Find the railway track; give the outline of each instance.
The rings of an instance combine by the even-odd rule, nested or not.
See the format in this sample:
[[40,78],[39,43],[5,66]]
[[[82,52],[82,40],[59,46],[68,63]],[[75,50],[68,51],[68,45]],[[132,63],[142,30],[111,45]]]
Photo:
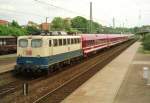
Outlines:
[[[60,102],[76,89],[82,84],[86,81],[96,73],[104,66],[109,62],[115,57],[120,54],[123,50],[127,48],[130,44],[127,44],[122,47],[118,49],[118,48],[113,49],[109,51],[108,52],[101,55],[100,54],[100,58],[104,58],[102,59],[98,62],[93,65],[86,70],[82,72],[65,82],[61,85],[55,89],[51,91],[34,101],[33,103],[58,103]],[[107,55],[108,54],[110,55]]]
[[[3,96],[0,103],[15,103],[13,102],[20,103],[26,103],[24,102],[31,103],[29,102],[39,103],[43,102],[44,103],[46,102],[51,103],[57,103],[61,101],[62,100],[79,86],[88,79],[92,76],[115,57],[122,51],[134,42],[132,41],[124,43],[120,47],[119,45],[115,47],[111,48],[111,49],[101,53],[100,55],[90,58],[90,60],[85,60],[80,63],[80,64],[69,67],[66,67],[70,69],[67,69],[61,72],[55,73],[53,73],[57,75],[54,75],[43,77],[39,79],[33,80],[28,82],[29,86],[29,92],[28,96],[23,96],[21,87],[20,89],[15,89],[16,91],[13,90],[15,88],[13,87],[11,88],[7,90],[5,88],[3,93],[5,93],[5,91],[7,95]],[[7,92],[8,90],[9,93],[11,90],[12,89],[13,92],[13,93],[8,94]]]

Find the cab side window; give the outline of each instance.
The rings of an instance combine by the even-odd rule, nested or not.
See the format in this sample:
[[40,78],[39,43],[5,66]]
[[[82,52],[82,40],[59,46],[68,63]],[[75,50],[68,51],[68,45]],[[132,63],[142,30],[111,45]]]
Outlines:
[[52,45],[51,40],[49,40],[49,47],[53,46]]
[[66,45],[66,39],[63,39],[63,45]]
[[70,43],[70,39],[68,37],[67,42],[68,46]]
[[62,44],[62,39],[59,39],[59,46],[62,46],[63,42]]
[[58,46],[58,43],[56,38],[55,40],[54,38],[53,43],[54,46]]

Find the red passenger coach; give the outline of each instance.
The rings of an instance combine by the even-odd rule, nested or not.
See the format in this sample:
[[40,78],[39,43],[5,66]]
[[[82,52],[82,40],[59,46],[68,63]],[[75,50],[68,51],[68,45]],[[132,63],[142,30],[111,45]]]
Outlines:
[[83,34],[82,37],[82,45],[84,56],[88,56],[86,55],[92,52],[95,52],[100,49],[104,48],[108,46],[108,36],[103,34],[98,35],[100,34]]
[[107,47],[112,46],[125,41],[128,40],[128,36],[127,35],[111,34],[83,34],[82,36],[81,34],[82,42],[83,53],[85,57],[89,54],[91,53],[95,53],[96,51]]

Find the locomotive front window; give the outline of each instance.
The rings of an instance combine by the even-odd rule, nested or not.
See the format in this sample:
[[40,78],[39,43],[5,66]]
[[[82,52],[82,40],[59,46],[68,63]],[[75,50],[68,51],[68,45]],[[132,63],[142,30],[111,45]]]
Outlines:
[[42,46],[42,40],[40,39],[34,39],[31,41],[31,45],[33,48],[37,48]]
[[20,39],[19,42],[19,47],[23,47],[24,48],[28,46],[28,40],[24,39]]

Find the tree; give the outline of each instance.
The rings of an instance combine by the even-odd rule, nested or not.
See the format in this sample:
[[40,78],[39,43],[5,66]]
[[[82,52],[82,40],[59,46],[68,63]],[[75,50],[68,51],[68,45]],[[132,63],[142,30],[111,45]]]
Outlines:
[[146,50],[150,50],[150,34],[146,35],[146,36],[145,40],[144,38],[142,44],[144,49]]
[[15,21],[13,19],[12,23],[11,23],[8,25],[0,25],[0,35],[4,35],[9,36],[7,35],[17,36],[26,35],[27,33],[26,29],[21,27],[22,26],[18,26],[20,25]]
[[[99,23],[92,21],[92,28],[91,32],[94,33],[100,33],[102,30],[102,25],[99,24]],[[90,25],[90,21],[89,24]],[[89,27],[90,27],[91,26],[89,26]],[[89,30],[90,30],[90,29],[89,28]]]
[[64,30],[64,20],[60,17],[56,17],[52,20],[51,24],[52,22],[52,28],[51,26],[52,30]]
[[30,34],[35,35],[40,34],[40,30],[33,26],[27,26],[26,29],[28,34]]
[[9,33],[8,28],[6,25],[0,25],[0,35],[8,35],[8,31]]
[[11,26],[15,27],[20,28],[20,27],[17,21],[13,20],[11,24]]
[[66,18],[65,20],[64,18],[64,27],[65,31],[69,32],[71,29],[71,20]]
[[75,28],[83,33],[87,33],[88,31],[88,22],[84,17],[78,16],[76,17],[71,20],[71,24],[72,28]]

